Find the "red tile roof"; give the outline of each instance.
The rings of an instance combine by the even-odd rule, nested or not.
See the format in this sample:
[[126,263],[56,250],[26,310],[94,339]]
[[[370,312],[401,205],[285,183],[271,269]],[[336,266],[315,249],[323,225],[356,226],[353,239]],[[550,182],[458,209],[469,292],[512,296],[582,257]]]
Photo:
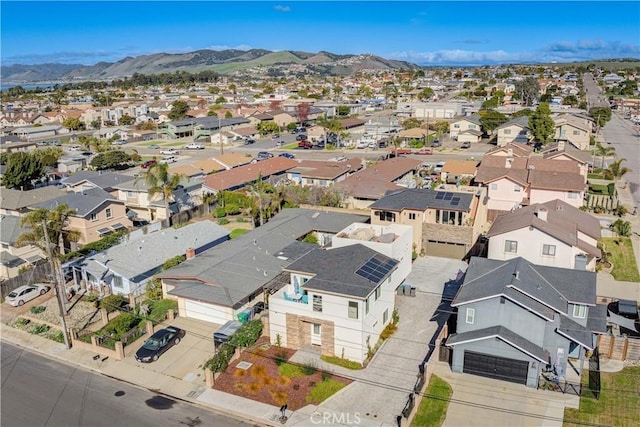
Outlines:
[[203,179],[203,186],[210,190],[215,191],[232,189],[241,187],[248,183],[255,181],[260,174],[264,178],[274,175],[280,174],[291,168],[296,166],[298,162],[292,159],[277,157],[246,165],[237,167],[232,169],[216,173]]

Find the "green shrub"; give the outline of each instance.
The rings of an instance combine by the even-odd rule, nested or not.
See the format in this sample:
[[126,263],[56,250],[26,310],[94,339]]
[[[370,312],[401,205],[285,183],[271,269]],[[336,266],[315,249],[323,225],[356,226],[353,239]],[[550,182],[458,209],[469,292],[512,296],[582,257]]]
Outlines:
[[229,224],[230,221],[229,220],[225,218],[222,218],[218,220],[218,224],[220,225],[224,225]]
[[227,203],[225,207],[224,208],[226,214],[229,215],[236,215],[240,213],[240,208],[237,204],[231,203]]
[[113,340],[118,341],[121,337],[124,334],[135,327],[141,322],[140,318],[131,313],[123,313],[111,321],[103,328],[103,332],[108,335],[110,335]]
[[59,343],[64,343],[64,338],[63,334],[61,330],[55,330],[55,331],[47,335],[47,339],[48,338]]
[[236,220],[236,222],[241,223],[247,222],[246,221],[243,217],[239,217]]
[[305,236],[302,241],[307,243],[318,244],[318,240],[314,233],[312,232],[311,232]]
[[362,369],[362,364],[354,361],[342,358],[335,356],[321,356],[321,360],[325,361],[325,362],[333,364],[349,369],[353,370],[357,370]]
[[162,266],[163,270],[167,270],[176,266],[180,264],[186,260],[186,256],[184,255],[177,255],[177,256],[167,259]]
[[215,355],[205,363],[205,368],[209,368],[214,373],[226,371],[230,360],[233,355],[235,351],[234,347],[228,343],[223,343],[220,347]]
[[99,308],[104,308],[109,313],[119,310],[122,306],[128,303],[128,299],[122,295],[118,294],[112,294],[105,297],[101,299],[99,304]]
[[147,282],[146,287],[146,291],[145,295],[147,299],[156,301],[162,299],[163,294],[162,291],[162,284],[160,279],[155,278]]
[[309,361],[301,367],[304,374],[308,376],[316,373],[318,369],[315,361]]
[[280,353],[276,353],[274,357],[274,361],[278,367],[284,364],[288,360],[286,354],[283,352],[278,352]]
[[222,218],[226,216],[225,208],[220,206],[215,209],[212,214],[215,218]]
[[22,318],[18,318],[14,323],[15,325],[19,327],[20,326],[24,326],[28,325],[31,321],[28,319]]
[[389,338],[397,329],[397,325],[394,323],[389,323],[383,330],[380,335],[380,340],[385,340]]
[[46,309],[46,307],[42,306],[35,306],[30,308],[30,312],[33,314],[38,314],[44,312]]
[[231,231],[230,236],[229,234],[230,239],[236,238],[247,233],[250,230],[242,229],[235,229]]
[[278,367],[278,371],[281,376],[285,376],[289,378],[299,378],[309,375],[304,372],[303,367],[298,365],[287,363],[283,363]]
[[36,324],[38,325],[35,325],[31,328],[30,333],[37,335],[41,335],[49,331],[50,327],[49,325],[40,324]]
[[66,254],[61,255],[61,260],[66,261],[86,255],[93,251],[97,252],[101,252],[120,243],[122,236],[128,234],[129,230],[122,230],[110,234],[97,241],[89,243],[84,246],[80,249],[76,251],[67,252]]
[[261,320],[252,320],[242,325],[234,334],[229,341],[230,344],[235,347],[249,347],[253,345],[258,339],[262,333],[263,324]]
[[178,304],[176,300],[170,299],[162,299],[155,301],[145,301],[145,303],[150,309],[149,313],[147,317],[150,320],[155,324],[160,323],[166,319],[167,312],[170,310],[176,311],[178,308]]

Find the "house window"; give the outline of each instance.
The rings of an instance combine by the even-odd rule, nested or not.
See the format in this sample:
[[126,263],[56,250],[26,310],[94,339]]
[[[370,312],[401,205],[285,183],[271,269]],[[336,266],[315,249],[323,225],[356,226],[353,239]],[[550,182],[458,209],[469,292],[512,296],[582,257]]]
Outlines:
[[511,253],[517,253],[517,241],[506,240],[505,243],[505,245],[504,252]]
[[384,221],[395,222],[395,213],[391,212],[383,211],[378,211],[378,214],[381,221]]
[[503,131],[505,135],[510,135],[511,133],[511,129],[504,129],[504,131]]
[[416,218],[416,213],[409,213],[408,215],[410,220],[415,220]]
[[95,213],[90,214],[90,218],[89,216],[90,221],[97,221],[98,217],[97,219],[97,214]]
[[383,313],[383,324],[387,324],[386,323],[388,319],[388,307]]
[[369,312],[370,306],[370,298],[367,298],[365,301],[365,314],[366,316]]
[[105,211],[106,215],[106,218],[109,219],[112,217],[112,212],[111,208],[107,208]]
[[135,198],[137,197],[137,193],[134,191],[127,191],[127,198]]
[[578,136],[580,135],[580,131],[576,130],[574,130],[573,133],[574,136]]
[[466,323],[469,324],[474,324],[475,313],[475,309],[473,308],[467,308],[466,311]]
[[584,305],[574,305],[573,310],[573,317],[578,318],[584,319],[586,317],[587,307]]
[[517,184],[515,184],[514,187],[514,192],[520,192],[521,190],[521,186]]
[[348,303],[348,317],[351,319],[358,319],[358,302],[350,301]]
[[494,183],[490,184],[490,190],[497,190],[498,186],[497,183]]
[[318,312],[322,312],[322,296],[318,295],[313,295],[313,311]]
[[458,129],[460,128],[460,124],[455,124],[454,123],[453,128]]
[[578,198],[578,194],[580,194],[577,192],[568,192],[568,196],[566,196],[570,199],[576,199]]
[[375,299],[376,301],[380,298],[381,294],[381,286],[380,286],[375,289]]
[[122,289],[123,287],[123,281],[121,276],[114,276],[113,279],[113,286],[116,288]]
[[317,336],[321,334],[321,324],[313,324],[313,334]]
[[550,245],[544,244],[543,247],[543,255],[551,256],[555,256],[556,250],[556,246],[554,245]]

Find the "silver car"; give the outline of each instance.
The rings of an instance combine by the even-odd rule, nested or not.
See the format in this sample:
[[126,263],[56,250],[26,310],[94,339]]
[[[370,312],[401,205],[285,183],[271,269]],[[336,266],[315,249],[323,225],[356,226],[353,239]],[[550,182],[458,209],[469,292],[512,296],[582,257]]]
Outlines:
[[6,298],[6,302],[10,305],[15,306],[21,306],[25,303],[39,296],[47,293],[51,288],[48,284],[32,284],[30,285],[24,285],[17,288],[10,292]]

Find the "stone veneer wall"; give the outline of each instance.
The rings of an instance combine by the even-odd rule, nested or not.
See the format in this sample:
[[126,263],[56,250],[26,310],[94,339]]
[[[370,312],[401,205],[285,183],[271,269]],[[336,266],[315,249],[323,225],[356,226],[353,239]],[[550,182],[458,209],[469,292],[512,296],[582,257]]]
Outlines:
[[327,356],[335,356],[335,329],[334,322],[290,313],[286,313],[286,323],[287,347],[294,349],[299,349],[307,345],[311,345],[311,324],[321,324],[321,354]]

